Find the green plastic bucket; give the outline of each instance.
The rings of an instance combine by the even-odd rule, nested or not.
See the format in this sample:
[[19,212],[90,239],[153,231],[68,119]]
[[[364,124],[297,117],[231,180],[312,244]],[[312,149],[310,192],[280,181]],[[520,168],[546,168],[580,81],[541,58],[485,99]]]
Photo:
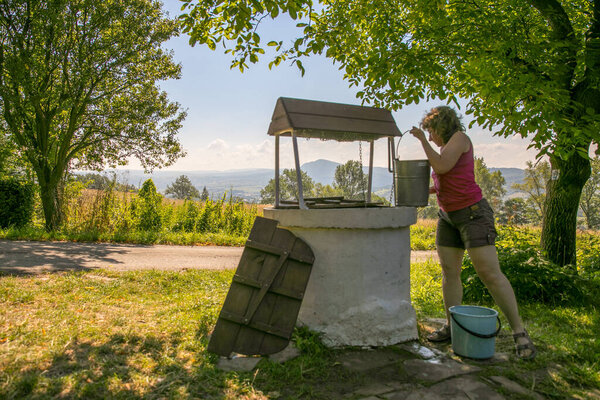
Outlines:
[[[451,334],[452,346],[454,353],[460,356],[476,359],[487,359],[493,357],[495,350],[495,338],[498,334],[501,328],[501,323],[497,311],[485,307],[466,305],[454,306],[449,308],[451,319]],[[499,326],[496,329],[496,320]]]

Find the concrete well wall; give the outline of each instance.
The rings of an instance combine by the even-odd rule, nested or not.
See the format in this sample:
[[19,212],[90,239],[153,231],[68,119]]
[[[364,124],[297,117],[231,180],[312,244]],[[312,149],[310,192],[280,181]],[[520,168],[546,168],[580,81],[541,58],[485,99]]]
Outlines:
[[264,209],[265,217],[279,220],[279,226],[289,230],[308,243],[315,255],[315,260],[298,319],[298,324],[307,326],[312,330],[322,333],[323,342],[329,346],[383,346],[411,340],[417,338],[416,315],[410,301],[410,225],[416,223],[416,209],[411,207],[395,207],[391,208],[358,208],[297,210]]

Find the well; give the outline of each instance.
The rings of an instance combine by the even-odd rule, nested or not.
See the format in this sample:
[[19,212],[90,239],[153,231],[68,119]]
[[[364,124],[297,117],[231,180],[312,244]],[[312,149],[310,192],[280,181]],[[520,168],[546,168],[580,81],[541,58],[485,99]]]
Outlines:
[[329,346],[384,346],[415,339],[417,335],[416,315],[410,300],[410,236],[409,227],[416,222],[416,209],[412,207],[391,207],[387,208],[293,209],[264,209],[264,216],[279,221],[280,227],[288,229],[309,244],[315,254],[315,260],[298,318],[298,323],[322,334],[322,341]]

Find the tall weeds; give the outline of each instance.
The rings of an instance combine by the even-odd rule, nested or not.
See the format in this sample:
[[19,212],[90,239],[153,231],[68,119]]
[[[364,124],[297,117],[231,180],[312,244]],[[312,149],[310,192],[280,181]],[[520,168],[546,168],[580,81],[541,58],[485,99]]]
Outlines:
[[[52,233],[47,238],[68,238],[72,240],[97,240],[154,243],[190,244],[201,243],[230,244],[234,245],[243,244],[250,231],[255,218],[260,212],[256,205],[250,205],[234,200],[232,196],[226,194],[216,200],[199,201],[187,200],[182,202],[163,198],[157,191],[152,181],[146,181],[138,194],[118,191],[114,182],[104,190],[85,189],[85,185],[78,182],[70,184],[65,191],[64,211],[65,223],[60,232]],[[32,225],[41,229],[42,223],[40,216]]]

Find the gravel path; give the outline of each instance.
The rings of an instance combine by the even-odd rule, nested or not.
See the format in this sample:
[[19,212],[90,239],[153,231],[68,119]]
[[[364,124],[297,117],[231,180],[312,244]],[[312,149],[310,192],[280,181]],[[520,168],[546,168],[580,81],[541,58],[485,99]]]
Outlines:
[[[120,271],[147,269],[171,270],[194,269],[233,269],[237,267],[243,248],[239,247],[213,246],[134,245],[130,244],[57,242],[23,241],[14,241],[0,240],[0,271],[7,273],[41,273],[62,270],[83,270],[101,268]],[[412,251],[411,256],[411,262],[421,262],[431,258],[438,259],[434,251]]]

